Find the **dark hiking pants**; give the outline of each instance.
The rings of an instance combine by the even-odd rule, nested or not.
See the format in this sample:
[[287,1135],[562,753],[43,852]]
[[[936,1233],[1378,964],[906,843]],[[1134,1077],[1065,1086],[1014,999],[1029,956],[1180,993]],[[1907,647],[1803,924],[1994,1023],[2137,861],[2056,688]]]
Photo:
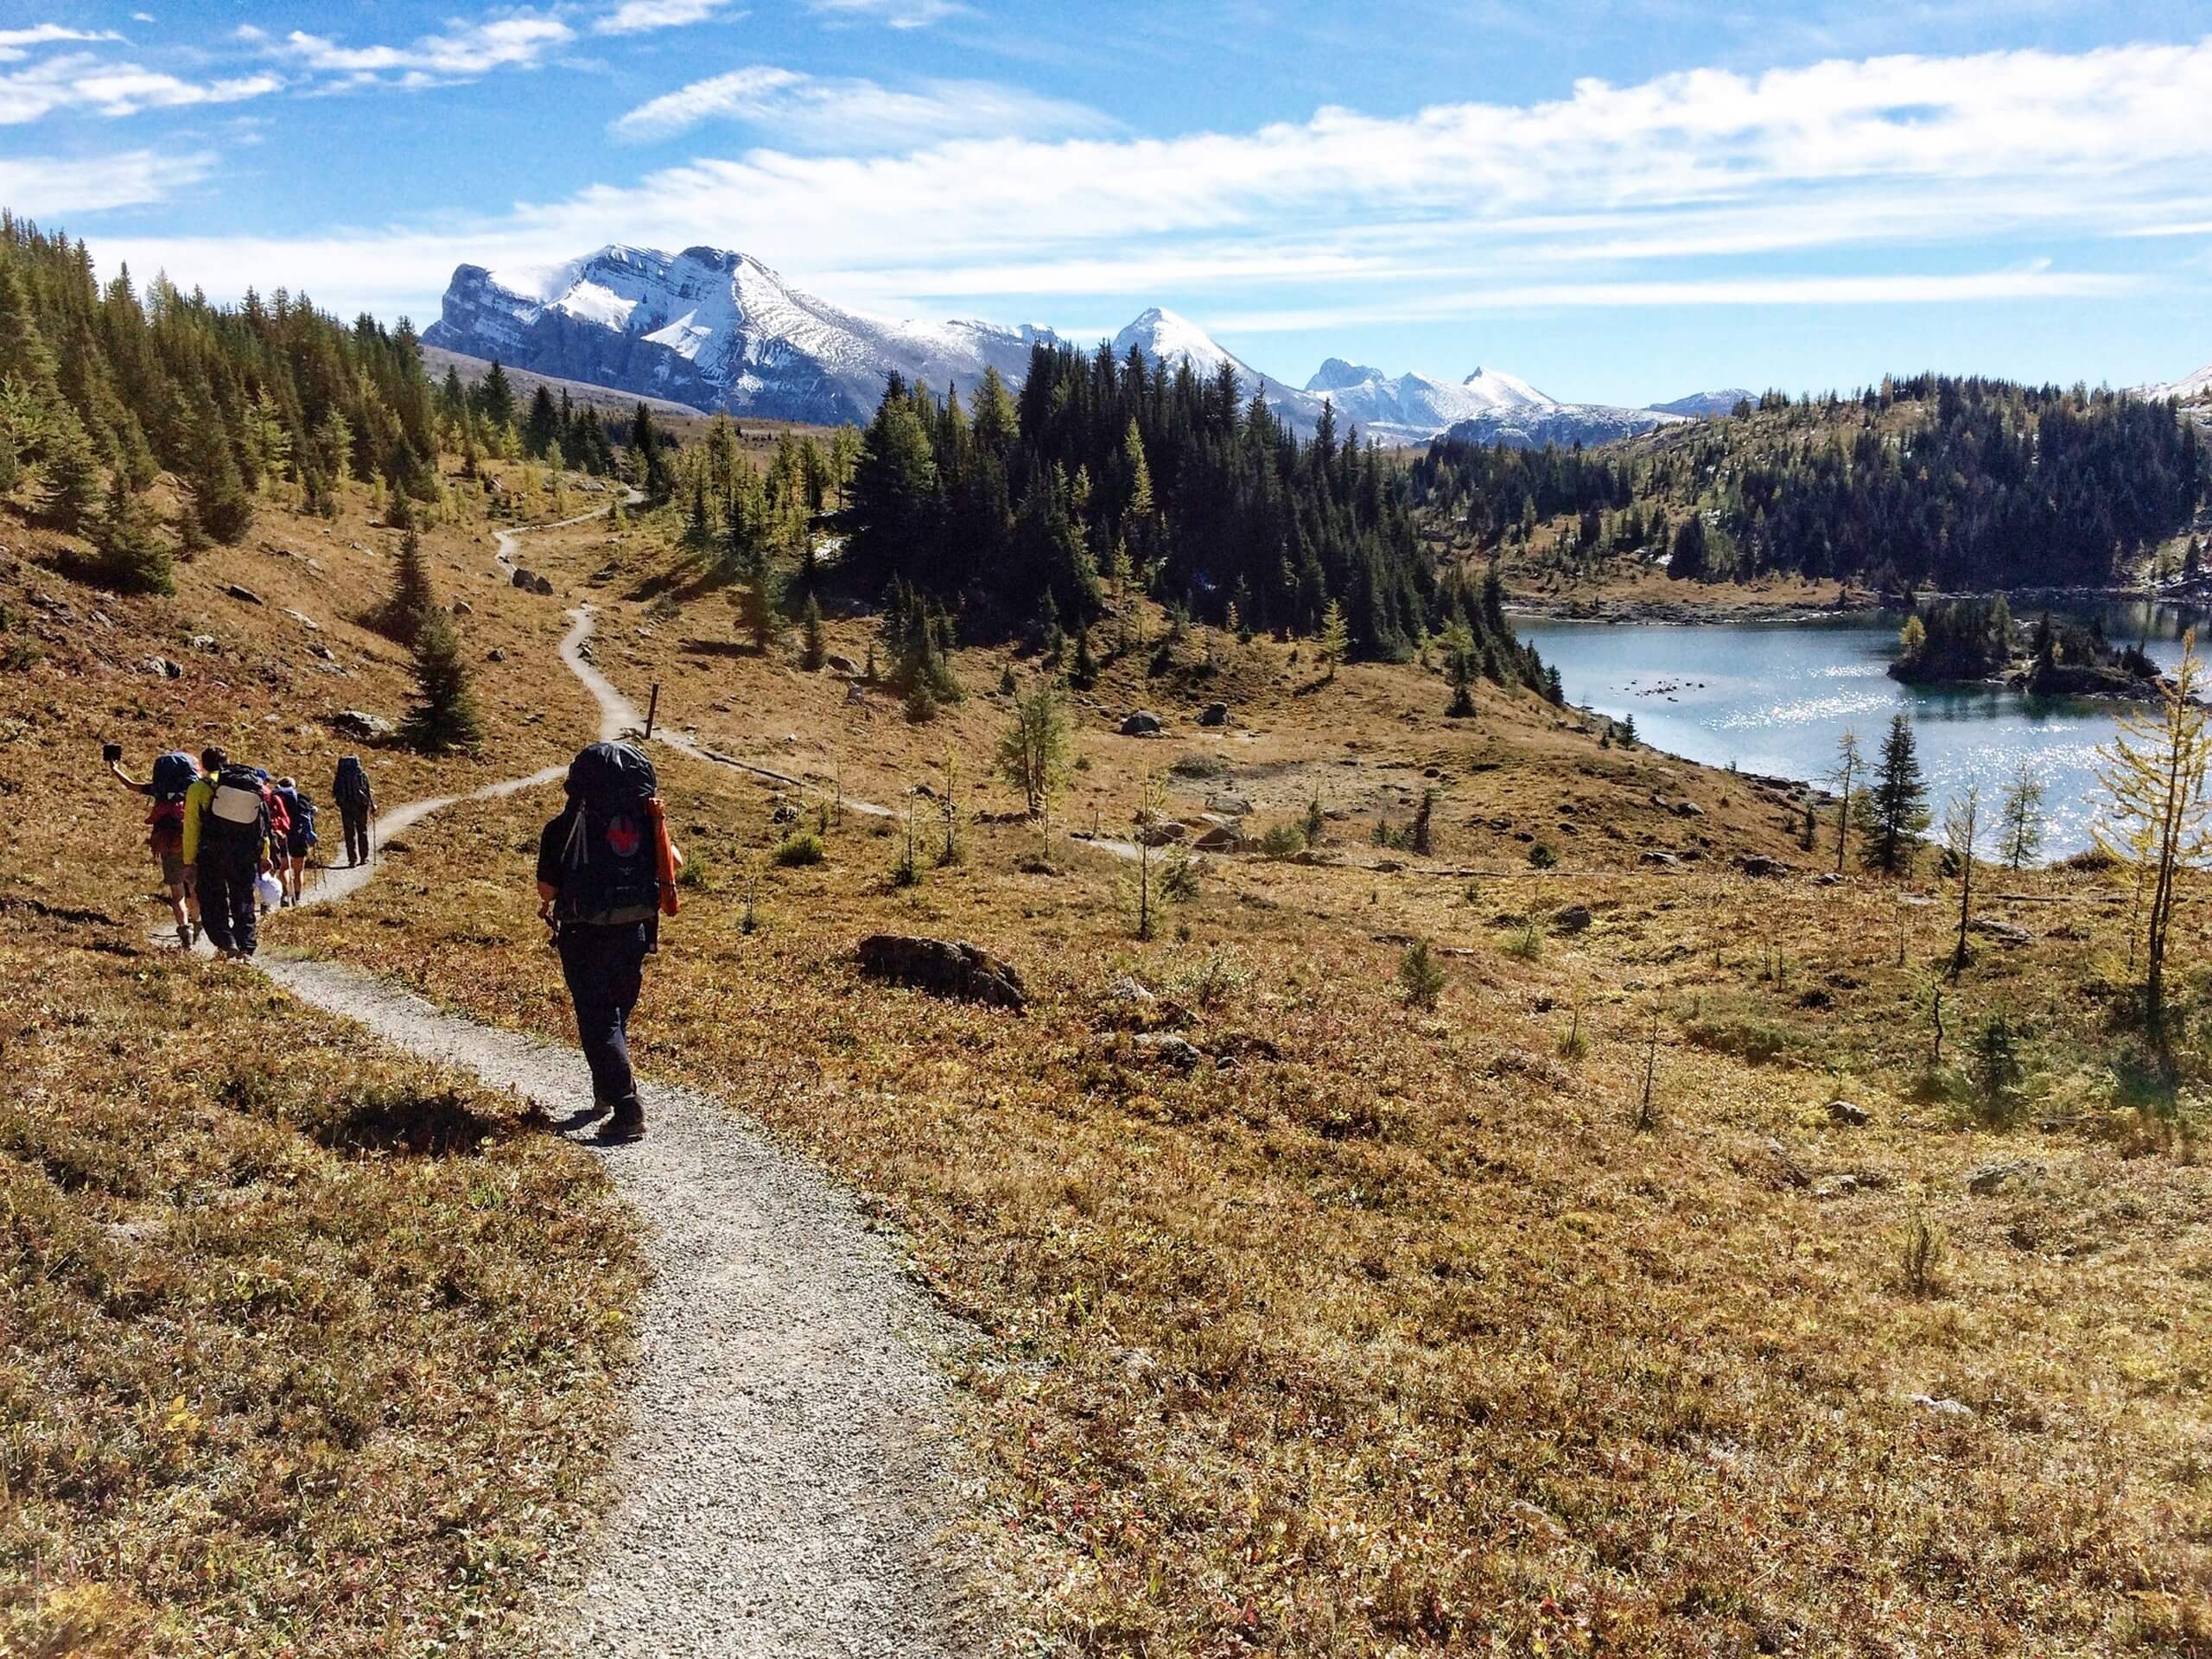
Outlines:
[[255,885],[259,868],[257,845],[250,842],[237,848],[201,848],[197,862],[197,887],[206,937],[220,950],[238,950],[251,956],[257,947],[257,913]]
[[368,861],[370,849],[370,810],[365,807],[356,808],[340,804],[340,814],[343,824],[347,861],[349,865],[358,865]]
[[640,994],[643,961],[648,953],[651,924],[642,922],[605,925],[563,924],[559,932],[559,954],[575,1012],[582,1049],[592,1074],[595,1103],[619,1109],[635,1103],[636,1089],[627,1045],[626,1023]]

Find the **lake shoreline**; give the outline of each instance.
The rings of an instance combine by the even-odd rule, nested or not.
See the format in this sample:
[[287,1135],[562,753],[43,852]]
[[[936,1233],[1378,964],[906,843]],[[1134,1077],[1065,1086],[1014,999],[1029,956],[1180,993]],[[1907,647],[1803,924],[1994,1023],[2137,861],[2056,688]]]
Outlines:
[[[1901,613],[1897,607],[1864,591],[1848,591],[1834,601],[1810,605],[1796,601],[1768,604],[1737,588],[1723,597],[1648,598],[1561,597],[1510,594],[1504,603],[1505,614],[1548,621],[1605,624],[1610,626],[1784,626],[1830,621],[1866,622]],[[2137,584],[2089,588],[2026,588],[1973,591],[1927,590],[1915,595],[1916,602],[2003,596],[2017,616],[2033,611],[2136,603],[2212,606],[2212,595],[2200,585],[2189,592]]]

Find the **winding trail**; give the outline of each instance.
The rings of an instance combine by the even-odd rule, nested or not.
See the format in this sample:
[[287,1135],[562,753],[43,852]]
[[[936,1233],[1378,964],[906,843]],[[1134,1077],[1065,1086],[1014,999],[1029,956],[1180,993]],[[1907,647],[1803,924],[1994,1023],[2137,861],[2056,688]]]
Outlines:
[[[647,1138],[602,1153],[615,1185],[645,1221],[653,1276],[638,1317],[639,1363],[626,1399],[632,1421],[615,1455],[613,1508],[597,1534],[550,1576],[538,1614],[540,1652],[659,1659],[949,1659],[988,1650],[991,1620],[946,1560],[943,1540],[957,1510],[943,1357],[964,1334],[933,1306],[849,1194],[714,1098],[693,1090],[646,1084]],[[492,1086],[518,1089],[560,1120],[590,1101],[589,1075],[576,1051],[449,1014],[363,969],[334,962],[263,957],[257,968],[306,1001],[358,1021],[419,1057],[468,1069]],[[636,724],[636,710],[583,657],[593,619],[579,610],[560,652],[599,702],[607,734]],[[566,768],[552,767],[467,794],[409,803],[378,817],[378,844],[448,805],[550,785]],[[307,902],[325,903],[359,891],[379,866],[328,872]],[[510,558],[516,531],[498,534]]]

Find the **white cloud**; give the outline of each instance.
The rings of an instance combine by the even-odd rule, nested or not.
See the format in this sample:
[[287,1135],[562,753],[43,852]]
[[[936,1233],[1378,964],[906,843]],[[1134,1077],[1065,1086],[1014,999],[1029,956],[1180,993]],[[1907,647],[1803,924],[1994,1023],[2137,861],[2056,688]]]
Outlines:
[[894,29],[909,29],[928,27],[957,16],[972,15],[974,9],[957,0],[809,0],[809,10],[817,14],[842,18],[864,18],[880,21]]
[[18,213],[31,217],[90,213],[158,202],[207,176],[215,159],[207,153],[169,155],[141,149],[105,156],[82,159],[47,156],[0,157],[0,199]]
[[[2202,220],[2212,145],[2212,39],[2193,45],[1838,61],[1750,75],[1705,69],[1620,87],[1586,80],[1565,99],[1526,105],[1464,102],[1385,118],[1336,108],[1252,130],[1135,139],[1091,130],[1045,137],[1016,124],[987,137],[916,118],[947,104],[941,87],[906,92],[758,67],[682,90],[623,118],[632,136],[671,132],[709,118],[774,122],[779,146],[694,161],[440,232],[372,232],[232,251],[196,244],[212,292],[302,265],[326,300],[430,311],[454,263],[550,264],[613,239],[666,247],[736,245],[847,302],[904,310],[917,294],[953,307],[974,296],[1097,294],[1099,311],[1159,287],[1235,286],[1248,330],[1313,314],[1427,317],[1551,307],[1990,302],[2111,292],[2121,278],[2092,270],[1988,269],[2062,241]],[[839,153],[804,153],[848,115],[856,124]]]
[[51,22],[22,29],[0,29],[0,62],[18,61],[26,56],[29,48],[63,43],[84,43],[112,41],[121,38],[111,31],[87,31]]
[[61,110],[79,109],[109,118],[123,118],[151,108],[176,108],[239,102],[279,91],[283,83],[277,76],[265,73],[213,81],[192,81],[131,63],[105,62],[88,54],[73,53],[49,59],[20,70],[0,74],[0,125],[24,124]]
[[1093,110],[991,82],[931,80],[909,91],[891,90],[864,78],[821,78],[772,66],[754,65],[695,83],[639,106],[609,125],[612,136],[632,142],[665,139],[709,121],[725,120],[773,128],[780,143],[803,147],[831,144],[855,149],[911,148],[959,137],[1035,136],[1103,130],[1110,124]]
[[692,25],[722,15],[731,0],[626,0],[615,10],[593,22],[593,33],[602,35],[626,35]]
[[575,40],[575,30],[556,16],[524,10],[476,22],[453,22],[445,33],[423,35],[404,45],[348,46],[328,37],[296,29],[276,42],[250,25],[237,30],[237,39],[257,45],[309,71],[351,85],[385,85],[410,88],[474,79],[500,68],[534,68],[552,53]]

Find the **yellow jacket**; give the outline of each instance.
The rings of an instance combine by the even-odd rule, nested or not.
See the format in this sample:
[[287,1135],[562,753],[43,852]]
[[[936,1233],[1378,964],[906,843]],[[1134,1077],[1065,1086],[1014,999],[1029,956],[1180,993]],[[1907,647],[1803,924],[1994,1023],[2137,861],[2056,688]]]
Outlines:
[[203,775],[189,787],[184,803],[182,856],[188,865],[196,863],[203,817],[212,800],[214,781],[213,775]]

